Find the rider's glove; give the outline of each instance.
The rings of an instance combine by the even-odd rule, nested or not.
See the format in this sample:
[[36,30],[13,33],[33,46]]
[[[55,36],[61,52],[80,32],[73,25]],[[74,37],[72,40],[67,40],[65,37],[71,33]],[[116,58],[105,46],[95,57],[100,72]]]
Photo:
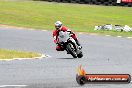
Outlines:
[[66,31],[70,33],[70,37],[71,36],[75,34],[71,31]]

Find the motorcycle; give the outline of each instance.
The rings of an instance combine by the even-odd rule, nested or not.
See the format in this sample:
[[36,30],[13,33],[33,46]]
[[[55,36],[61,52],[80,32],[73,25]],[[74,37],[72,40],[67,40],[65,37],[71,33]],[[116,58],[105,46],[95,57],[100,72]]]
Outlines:
[[72,33],[70,32],[64,31],[66,32],[60,31],[59,33],[58,40],[58,44],[60,44],[60,45],[63,49],[67,51],[68,54],[70,54],[75,58],[82,58],[83,56],[83,55],[82,51],[76,43],[76,41],[71,37]]

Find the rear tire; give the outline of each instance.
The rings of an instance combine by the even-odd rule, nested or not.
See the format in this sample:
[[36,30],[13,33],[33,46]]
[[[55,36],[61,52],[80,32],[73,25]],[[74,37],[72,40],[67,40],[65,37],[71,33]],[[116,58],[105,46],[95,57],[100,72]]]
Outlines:
[[68,43],[67,48],[71,55],[75,58],[77,58],[76,50],[75,52],[71,47],[72,44],[70,43]]

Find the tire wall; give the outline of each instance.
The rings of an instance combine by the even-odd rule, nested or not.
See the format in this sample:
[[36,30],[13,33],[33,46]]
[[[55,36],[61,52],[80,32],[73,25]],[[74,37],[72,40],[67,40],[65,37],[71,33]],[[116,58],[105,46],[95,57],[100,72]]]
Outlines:
[[[132,0],[119,0],[120,2],[121,3],[117,3],[117,0],[40,0],[38,1],[43,1],[56,2],[70,3],[74,3],[87,4],[91,4],[100,5],[113,6],[125,6],[132,7]],[[39,0],[34,0],[37,1]]]

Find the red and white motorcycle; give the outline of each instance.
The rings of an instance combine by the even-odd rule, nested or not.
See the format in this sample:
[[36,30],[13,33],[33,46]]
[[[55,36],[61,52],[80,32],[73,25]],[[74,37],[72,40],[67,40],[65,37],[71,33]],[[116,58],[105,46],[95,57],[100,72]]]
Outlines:
[[65,51],[66,49],[67,53],[71,54],[74,58],[82,58],[83,56],[83,55],[82,51],[76,43],[76,42],[71,36],[72,34],[71,33],[66,31],[66,32],[61,31],[59,32],[58,41],[60,42],[57,42],[61,45],[62,49],[63,47]]

